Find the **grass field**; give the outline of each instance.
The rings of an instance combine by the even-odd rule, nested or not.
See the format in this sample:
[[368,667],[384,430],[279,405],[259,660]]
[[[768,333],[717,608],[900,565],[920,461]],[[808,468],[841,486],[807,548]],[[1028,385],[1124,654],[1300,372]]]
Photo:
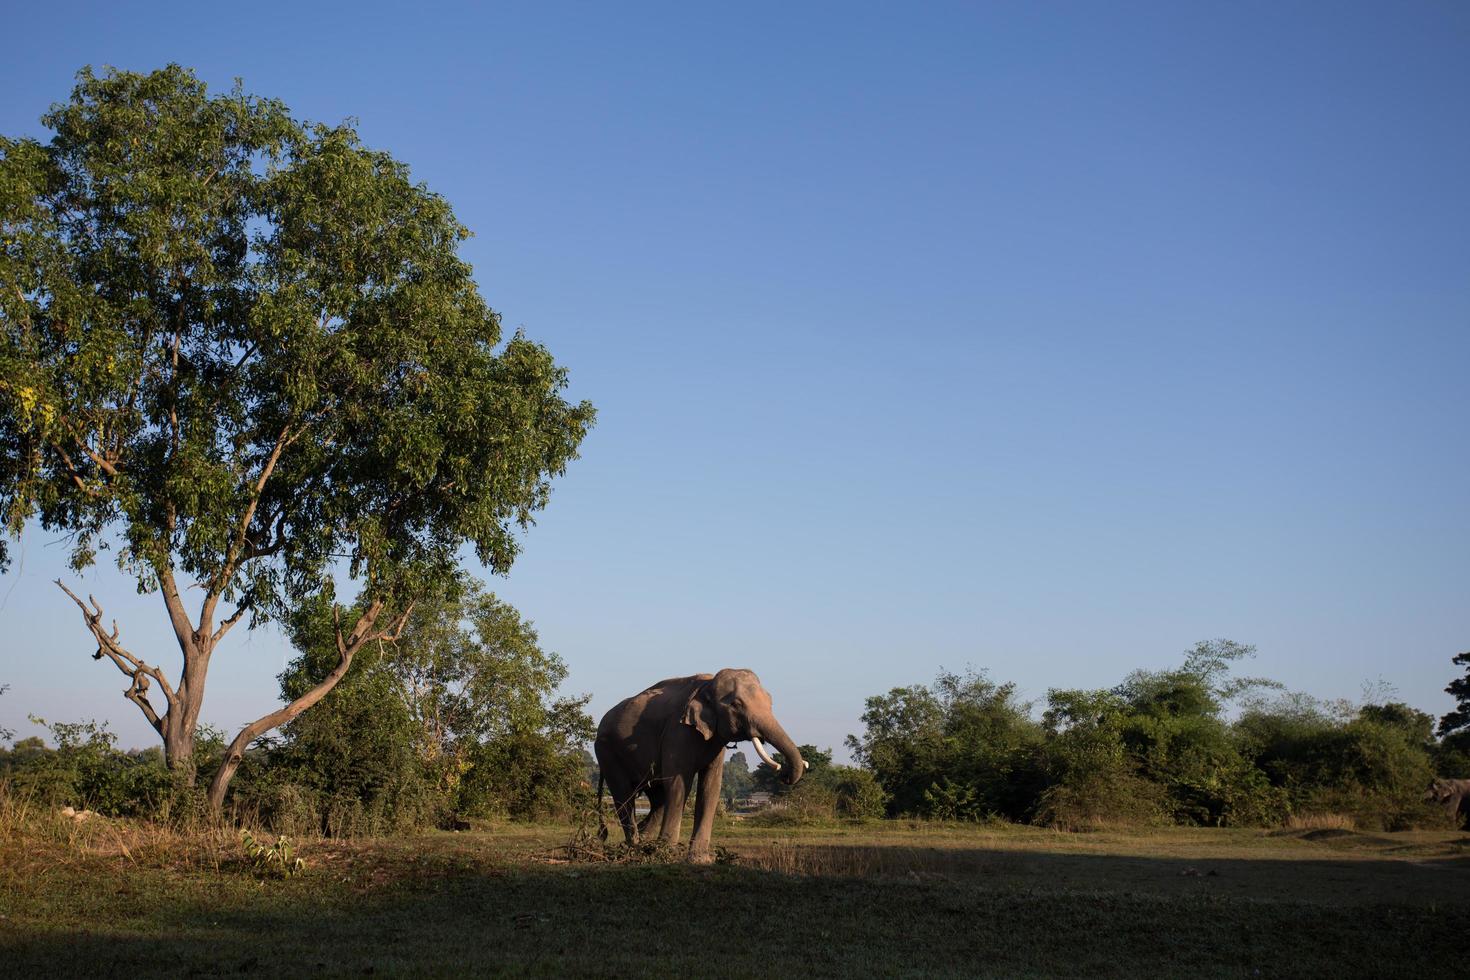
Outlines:
[[308,870],[292,879],[258,878],[233,837],[185,838],[112,820],[10,835],[0,842],[0,973],[31,976],[450,975],[464,973],[546,976],[1008,976],[1464,977],[1470,940],[1470,836],[1456,833],[1359,834],[1348,831],[1165,830],[1142,833],[1062,834],[1034,829],[891,822],[850,827],[782,828],[736,823],[715,830],[729,862],[703,868],[659,862],[599,863],[567,859],[567,826],[508,826],[389,840],[302,843]]

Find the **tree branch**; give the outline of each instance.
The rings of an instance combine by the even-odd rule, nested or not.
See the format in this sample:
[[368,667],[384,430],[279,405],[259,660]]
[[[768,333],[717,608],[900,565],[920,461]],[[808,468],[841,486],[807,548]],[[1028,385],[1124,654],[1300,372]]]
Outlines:
[[97,453],[79,439],[78,441],[83,452],[106,473],[112,477],[120,476],[120,470],[116,464],[108,460]]
[[60,457],[75,485],[86,494],[96,497],[102,497],[102,492],[88,485],[71,457],[60,444],[48,440],[47,443]]
[[194,627],[183,604],[171,567],[165,562],[160,562],[153,567],[158,576],[164,601],[179,644],[187,662],[195,650]]
[[253,606],[254,594],[248,594],[241,601],[235,612],[221,622],[219,627],[212,636],[212,644],[217,644],[225,635],[243,616]]
[[372,601],[359,617],[350,634],[344,636],[341,629],[340,610],[334,608],[335,637],[340,662],[324,679],[287,705],[268,714],[245,726],[232,741],[226,750],[224,760],[212,779],[208,795],[210,805],[217,813],[222,805],[225,792],[249,745],[262,735],[292,720],[324,698],[346,674],[355,656],[365,644],[373,640],[394,640],[400,635],[413,608],[412,603],[388,630],[373,632],[373,628],[386,603],[381,597]]
[[255,483],[245,510],[219,570],[211,581],[201,612],[200,620],[201,628],[208,628],[216,605],[236,570],[246,547],[249,529],[259,504],[265,486],[276,466],[284,449],[294,440],[289,422],[281,431]]
[[252,343],[242,355],[233,367],[232,372],[237,372],[252,355],[257,351],[259,347],[258,343]]
[[178,699],[166,678],[158,668],[150,666],[121,646],[116,622],[109,634],[101,624],[103,612],[95,597],[89,595],[90,607],[58,579],[55,583],[70,597],[82,612],[87,626],[99,643],[93,659],[102,659],[105,655],[132,683],[124,693],[126,698],[136,704],[156,731],[163,734],[163,723],[147,696],[150,685],[149,677],[157,681],[171,711]]
[[241,562],[246,561],[259,557],[265,557],[277,553],[285,544],[284,526],[286,518],[286,514],[284,510],[276,517],[275,527],[271,534],[271,539],[264,544],[259,545],[247,540],[246,546],[241,555]]

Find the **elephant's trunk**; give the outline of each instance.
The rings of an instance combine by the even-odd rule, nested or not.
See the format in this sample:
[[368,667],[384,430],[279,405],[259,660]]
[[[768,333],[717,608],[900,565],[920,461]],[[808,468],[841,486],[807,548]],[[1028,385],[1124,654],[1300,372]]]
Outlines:
[[753,734],[771,743],[782,754],[786,764],[781,767],[781,779],[789,785],[793,785],[799,781],[807,767],[795,743],[774,718],[768,718],[757,726],[757,730]]

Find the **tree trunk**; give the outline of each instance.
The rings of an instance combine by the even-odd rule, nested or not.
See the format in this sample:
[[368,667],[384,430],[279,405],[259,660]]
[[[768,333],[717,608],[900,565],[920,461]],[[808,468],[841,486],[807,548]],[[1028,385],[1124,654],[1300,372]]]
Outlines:
[[165,759],[168,768],[189,786],[195,786],[197,774],[195,754],[198,720],[201,714],[208,666],[213,646],[196,633],[187,638],[190,642],[180,641],[184,664],[174,702],[161,720]]
[[176,720],[172,711],[164,719],[165,726],[163,750],[166,764],[170,771],[178,776],[189,786],[194,786],[196,779],[196,767],[194,758],[195,738],[195,731],[191,728],[186,731],[180,715]]

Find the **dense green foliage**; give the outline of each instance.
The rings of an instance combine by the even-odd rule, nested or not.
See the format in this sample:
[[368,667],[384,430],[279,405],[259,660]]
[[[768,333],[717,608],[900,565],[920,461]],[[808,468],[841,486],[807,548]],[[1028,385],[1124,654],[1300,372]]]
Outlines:
[[[56,746],[49,748],[41,737],[31,736],[17,741],[8,751],[0,747],[0,780],[7,782],[12,793],[51,809],[69,805],[111,816],[167,816],[178,800],[181,790],[174,775],[167,769],[157,748],[129,754],[116,748],[116,735],[97,722],[51,723],[32,718],[49,732]],[[217,733],[205,732],[204,744],[219,750]]]
[[[577,798],[586,793],[581,746],[593,733],[584,709],[587,698],[554,697],[567,672],[558,656],[540,649],[535,629],[513,608],[471,582],[418,606],[399,640],[365,652],[356,669],[315,708],[284,727],[281,740],[257,759],[241,803],[256,806],[280,828],[320,829],[333,834],[381,833],[469,817],[502,816],[526,819],[569,811]],[[293,632],[302,653],[281,676],[283,700],[314,684],[335,662],[334,638],[327,603],[317,602],[293,619]]]
[[1463,652],[1453,656],[1453,664],[1464,669],[1464,675],[1455,679],[1444,689],[1456,699],[1458,705],[1440,719],[1437,731],[1441,738],[1438,755],[1438,768],[1443,776],[1454,778],[1470,778],[1470,652]]
[[[442,198],[412,180],[404,163],[362,145],[352,127],[301,123],[279,102],[235,92],[212,95],[189,70],[173,65],[149,74],[82,71],[71,97],[43,116],[51,141],[0,138],[0,519],[11,537],[33,524],[67,535],[79,571],[109,547],[143,592],[160,592],[185,663],[174,680],[131,653],[97,608],[77,600],[100,651],[134,682],[127,694],[159,733],[170,764],[191,778],[205,676],[214,648],[235,622],[289,617],[319,596],[331,600],[342,568],[361,586],[357,614],[339,632],[342,664],[396,623],[395,614],[453,577],[466,543],[495,572],[508,569],[519,549],[518,533],[548,501],[551,479],[565,471],[593,419],[592,406],[565,401],[566,374],[545,349],[518,334],[507,340],[457,249],[468,233]],[[209,792],[216,806],[246,744],[295,714],[274,712],[241,731]],[[191,584],[199,589],[197,612],[183,604]],[[0,534],[0,571],[7,565],[7,542]]]
[[1042,730],[1030,717],[1030,705],[1016,700],[1014,685],[994,685],[981,673],[942,673],[931,687],[916,685],[867,699],[862,719],[866,731],[861,738],[850,736],[847,744],[857,760],[872,771],[888,795],[890,811],[965,819],[991,813],[1019,820],[1043,783]]
[[736,750],[730,753],[725,761],[721,786],[721,799],[727,810],[735,807],[737,801],[746,799],[754,788],[754,780],[743,751]]
[[[1212,826],[1274,826],[1290,818],[1335,815],[1361,827],[1387,829],[1444,823],[1444,814],[1426,805],[1422,797],[1446,751],[1432,738],[1432,718],[1403,704],[1325,705],[1303,696],[1283,694],[1268,680],[1230,677],[1232,666],[1253,653],[1252,648],[1221,640],[1197,644],[1176,670],[1133,673],[1115,688],[1104,690],[1051,690],[1040,723],[1032,718],[1032,705],[1016,702],[1012,685],[995,685],[982,674],[942,674],[933,685],[901,688],[867,699],[863,737],[848,740],[855,757],[871,770],[889,797],[888,812],[951,819],[1007,818],[1076,829],[1110,825],[1186,824]],[[1226,714],[1232,702],[1243,706],[1233,721]]]

